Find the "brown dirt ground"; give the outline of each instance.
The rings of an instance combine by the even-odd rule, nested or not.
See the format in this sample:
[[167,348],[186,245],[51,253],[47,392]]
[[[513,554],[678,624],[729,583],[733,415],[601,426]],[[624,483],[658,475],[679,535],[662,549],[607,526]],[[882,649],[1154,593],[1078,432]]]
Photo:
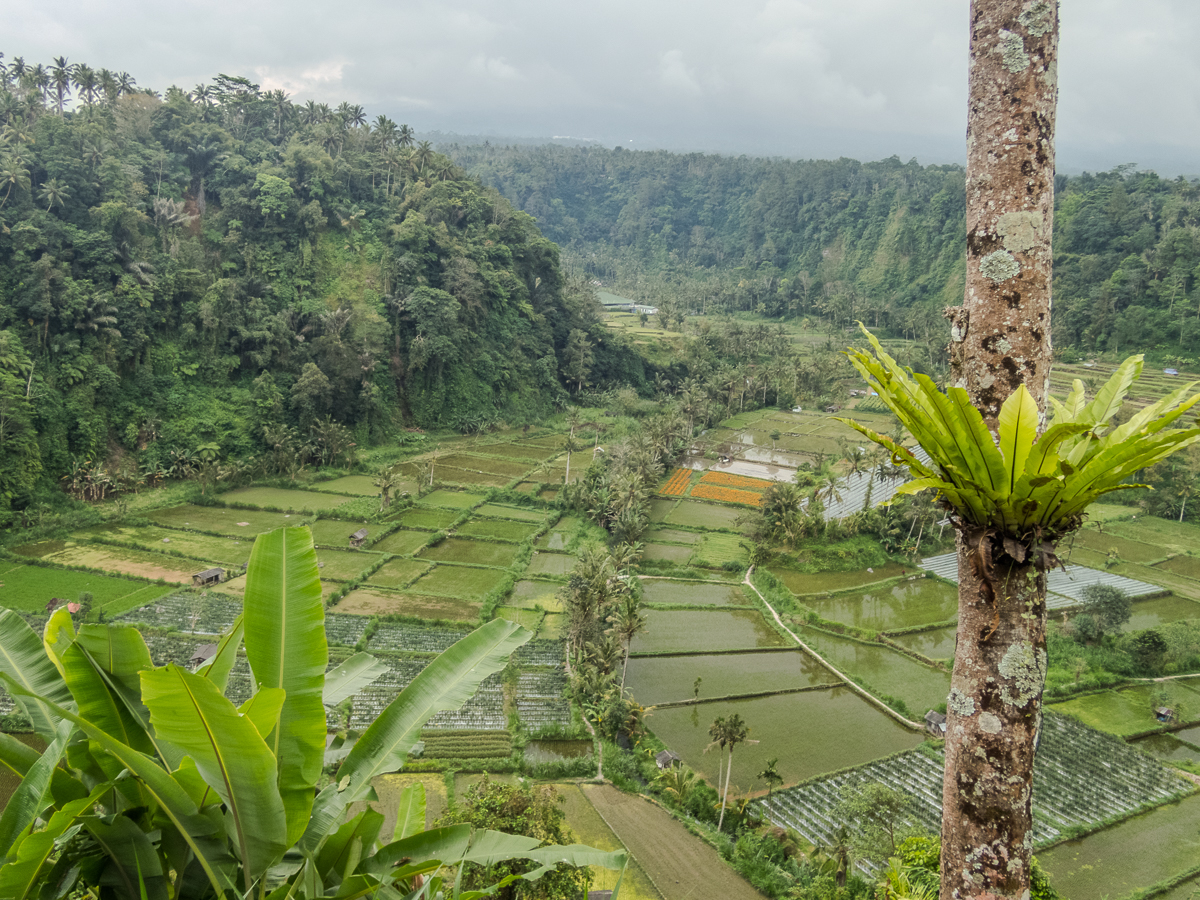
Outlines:
[[725,900],[762,900],[763,896],[724,862],[715,850],[658,807],[640,798],[622,793],[610,785],[585,785],[582,790],[619,839],[629,850],[663,895],[665,900],[698,900],[702,898],[721,898]]
[[339,613],[370,616],[375,615],[401,614],[425,618],[473,620],[479,617],[481,605],[451,598],[426,596],[361,588],[351,592],[332,611]]
[[[153,579],[162,578],[169,582],[189,584],[193,573],[208,565],[190,560],[175,561],[164,555],[162,563],[127,558],[118,550],[111,551],[99,545],[81,545],[53,555],[51,559],[67,565],[84,565],[117,574],[131,575]],[[134,550],[129,556],[136,555]]]

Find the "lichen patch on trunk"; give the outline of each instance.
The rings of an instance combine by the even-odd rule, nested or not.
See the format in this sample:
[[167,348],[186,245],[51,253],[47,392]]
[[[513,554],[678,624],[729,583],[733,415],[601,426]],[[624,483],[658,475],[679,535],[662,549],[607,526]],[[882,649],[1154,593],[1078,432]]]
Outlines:
[[1044,649],[1034,648],[1032,644],[1022,641],[1011,645],[1001,660],[998,670],[1000,675],[1011,683],[1001,688],[1001,698],[1004,702],[1023,708],[1033,699],[1040,696],[1044,685],[1047,668],[1047,656]]

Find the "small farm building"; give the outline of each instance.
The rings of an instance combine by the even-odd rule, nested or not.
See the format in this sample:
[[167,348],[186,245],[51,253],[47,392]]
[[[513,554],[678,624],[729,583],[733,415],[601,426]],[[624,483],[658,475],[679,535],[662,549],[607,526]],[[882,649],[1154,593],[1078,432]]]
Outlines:
[[1156,717],[1159,722],[1169,722],[1174,720],[1176,716],[1175,712],[1172,708],[1162,707],[1156,708]]
[[190,659],[189,664],[192,669],[198,668],[216,655],[218,648],[217,644],[211,643],[198,645]]
[[224,570],[218,567],[208,569],[197,573],[192,576],[194,585],[201,586],[220,583]]
[[60,598],[53,598],[47,603],[45,608],[47,612],[53,612],[59,605],[68,602]]
[[929,710],[925,715],[924,719],[927,731],[939,737],[943,737],[946,732],[946,716],[934,710]]
[[368,530],[364,528],[355,532],[349,536],[349,543],[352,548],[358,548],[364,545],[368,537]]
[[655,758],[658,769],[666,769],[678,766],[682,761],[681,756],[677,753],[668,749],[659,752]]

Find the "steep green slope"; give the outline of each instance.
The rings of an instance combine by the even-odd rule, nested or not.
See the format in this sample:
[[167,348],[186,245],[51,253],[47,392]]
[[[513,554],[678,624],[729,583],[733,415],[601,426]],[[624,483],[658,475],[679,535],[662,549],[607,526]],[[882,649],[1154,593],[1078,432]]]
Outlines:
[[172,87],[162,99],[85,68],[74,70],[75,108],[60,109],[54,80],[3,68],[0,96],[0,508],[26,500],[40,473],[51,481],[92,461],[133,458],[144,467],[171,466],[181,455],[240,456],[285,447],[327,460],[332,444],[370,443],[406,425],[476,428],[497,420],[528,421],[549,412],[578,381],[579,357],[591,382],[641,382],[641,362],[601,325],[596,302],[584,282],[565,283],[556,249],[529,218],[423,144],[413,147],[411,130],[381,117],[368,126],[361,107],[297,106],[246,81],[225,76],[188,94]]

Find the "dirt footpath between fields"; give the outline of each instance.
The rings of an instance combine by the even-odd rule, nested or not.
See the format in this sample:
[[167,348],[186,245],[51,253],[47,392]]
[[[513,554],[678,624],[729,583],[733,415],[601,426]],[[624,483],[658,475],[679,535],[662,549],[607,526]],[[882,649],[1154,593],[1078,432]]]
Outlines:
[[666,900],[762,900],[763,896],[722,860],[716,850],[694,835],[662,809],[640,798],[622,793],[610,785],[581,785],[589,800],[658,888]]

